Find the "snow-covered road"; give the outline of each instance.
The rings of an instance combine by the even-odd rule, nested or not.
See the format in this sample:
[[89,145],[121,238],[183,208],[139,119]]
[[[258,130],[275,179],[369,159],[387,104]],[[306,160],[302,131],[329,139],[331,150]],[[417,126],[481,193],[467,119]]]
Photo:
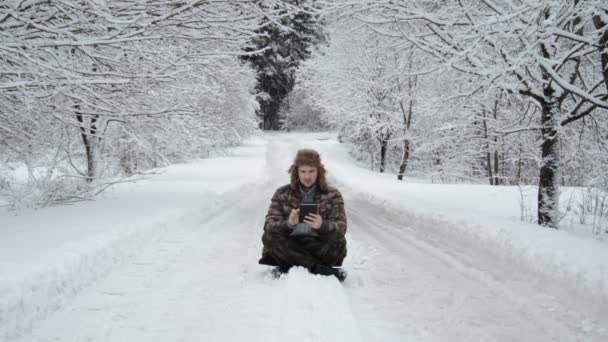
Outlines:
[[[349,222],[349,254],[344,263],[350,277],[342,284],[332,278],[311,275],[299,267],[279,279],[272,279],[267,268],[256,264],[261,248],[262,223],[273,189],[287,182],[286,170],[296,149],[306,144],[287,135],[268,136],[268,143],[254,152],[264,162],[255,164],[263,169],[264,177],[220,194],[212,207],[201,201],[200,212],[188,211],[171,222],[140,249],[136,256],[116,266],[44,318],[36,321],[16,341],[290,341],[607,341],[608,337],[601,315],[606,307],[593,307],[585,299],[570,295],[566,287],[556,284],[509,260],[501,259],[490,250],[456,234],[446,234],[445,229],[435,229],[443,222],[427,217],[388,210],[368,200],[349,186],[342,186]],[[196,173],[195,165],[187,173]]]
[[436,234],[432,226],[438,222],[398,215],[368,202],[348,197],[352,250],[348,265],[354,270],[346,291],[365,341],[548,341],[575,341],[604,340],[598,336],[588,335],[581,326],[587,312],[582,315],[563,304],[561,300],[547,294],[533,282],[533,275],[500,260],[480,248],[453,237]]

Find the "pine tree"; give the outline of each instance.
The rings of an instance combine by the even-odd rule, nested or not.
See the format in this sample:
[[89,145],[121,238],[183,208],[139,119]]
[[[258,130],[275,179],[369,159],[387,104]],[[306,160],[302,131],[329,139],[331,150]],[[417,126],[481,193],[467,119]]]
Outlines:
[[[241,56],[242,60],[250,63],[257,73],[256,98],[259,103],[260,107],[256,114],[261,118],[260,127],[266,130],[278,130],[281,125],[279,113],[282,103],[293,88],[295,83],[295,72],[302,61],[310,57],[312,45],[323,40],[317,15],[313,0],[286,0],[281,4],[275,4],[273,9],[281,12],[281,16],[279,21],[262,20],[261,28],[256,31],[257,35],[244,50],[248,54]],[[260,53],[254,52],[264,50]]]

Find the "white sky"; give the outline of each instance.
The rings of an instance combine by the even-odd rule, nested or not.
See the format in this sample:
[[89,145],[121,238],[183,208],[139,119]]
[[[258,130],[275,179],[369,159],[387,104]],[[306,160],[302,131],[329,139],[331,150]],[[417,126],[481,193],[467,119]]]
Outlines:
[[[519,190],[515,187],[428,184],[416,179],[398,183],[395,176],[373,173],[356,164],[330,134],[265,134],[225,156],[172,166],[145,180],[117,186],[95,201],[16,213],[0,212],[0,340],[30,341],[435,341],[576,340],[595,341],[608,340],[608,245],[573,230],[577,227],[567,220],[561,232],[520,222]],[[299,267],[280,279],[272,279],[266,267],[256,265],[260,254],[263,219],[273,190],[288,182],[287,170],[297,148],[318,148],[329,171],[330,181],[344,194],[349,224],[349,254],[343,265],[350,275],[342,285],[332,278],[314,276]],[[527,210],[534,210],[535,190],[526,190]]]

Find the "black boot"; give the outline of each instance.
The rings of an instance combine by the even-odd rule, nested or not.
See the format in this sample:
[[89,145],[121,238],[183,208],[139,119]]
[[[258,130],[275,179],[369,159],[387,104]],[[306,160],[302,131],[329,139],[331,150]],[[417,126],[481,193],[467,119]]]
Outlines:
[[340,282],[343,282],[346,278],[346,272],[339,268],[334,268],[332,267],[319,264],[313,265],[309,270],[311,273],[316,274],[328,276],[334,275]]
[[278,262],[271,256],[268,254],[263,254],[261,258],[259,259],[258,263],[262,265],[275,266],[279,266]]
[[282,274],[284,274],[288,273],[291,267],[292,266],[288,266],[284,265],[285,266],[278,266],[272,269],[271,273],[275,278],[279,278]]

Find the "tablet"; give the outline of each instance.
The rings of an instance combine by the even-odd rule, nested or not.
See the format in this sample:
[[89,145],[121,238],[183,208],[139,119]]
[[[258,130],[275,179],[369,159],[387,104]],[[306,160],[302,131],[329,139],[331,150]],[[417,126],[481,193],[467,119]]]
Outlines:
[[310,213],[317,213],[317,204],[315,203],[301,203],[299,209],[299,221],[300,223],[304,222],[304,218]]

